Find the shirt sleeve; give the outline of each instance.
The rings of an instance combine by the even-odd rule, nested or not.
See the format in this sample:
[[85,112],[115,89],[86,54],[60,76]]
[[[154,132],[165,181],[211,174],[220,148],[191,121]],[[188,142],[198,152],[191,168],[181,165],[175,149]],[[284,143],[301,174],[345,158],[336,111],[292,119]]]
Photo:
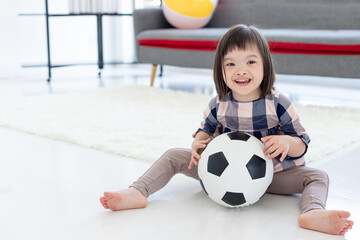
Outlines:
[[203,131],[212,136],[215,132],[219,123],[218,119],[217,118],[217,97],[215,97],[211,99],[208,105],[205,109],[203,113],[203,120],[201,123],[200,127],[193,136],[195,137],[196,135],[199,131]]
[[287,135],[298,137],[306,144],[306,148],[303,154],[297,157],[287,157],[286,160],[295,160],[300,158],[304,156],[307,151],[310,140],[309,136],[302,125],[298,114],[294,105],[289,98],[282,94],[280,94],[279,99],[276,110],[280,123],[280,131]]

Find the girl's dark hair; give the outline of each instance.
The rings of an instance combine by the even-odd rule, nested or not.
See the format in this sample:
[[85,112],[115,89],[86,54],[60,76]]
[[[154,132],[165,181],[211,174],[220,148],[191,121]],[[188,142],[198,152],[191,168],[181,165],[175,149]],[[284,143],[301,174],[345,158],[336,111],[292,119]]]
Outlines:
[[229,52],[233,50],[238,49],[244,50],[253,44],[256,45],[261,55],[263,62],[263,71],[264,75],[263,80],[260,86],[261,90],[261,94],[260,98],[264,98],[268,93],[270,93],[275,81],[275,72],[269,47],[265,38],[256,27],[239,24],[234,26],[230,28],[226,34],[222,37],[217,47],[215,56],[213,74],[215,84],[218,95],[221,101],[231,90],[227,86],[225,82],[224,75],[223,60],[225,55]]

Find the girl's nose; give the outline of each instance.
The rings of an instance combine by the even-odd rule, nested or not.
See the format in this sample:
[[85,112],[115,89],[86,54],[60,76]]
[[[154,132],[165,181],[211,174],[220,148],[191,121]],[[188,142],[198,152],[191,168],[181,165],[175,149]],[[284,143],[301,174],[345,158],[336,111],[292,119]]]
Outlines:
[[247,73],[245,69],[241,67],[237,69],[236,74],[240,76],[242,76],[246,74]]

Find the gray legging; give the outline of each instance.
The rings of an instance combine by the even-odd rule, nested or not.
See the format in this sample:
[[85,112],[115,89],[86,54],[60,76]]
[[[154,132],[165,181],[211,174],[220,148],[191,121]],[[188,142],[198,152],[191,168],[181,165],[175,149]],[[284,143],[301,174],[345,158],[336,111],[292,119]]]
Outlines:
[[[267,192],[269,193],[282,194],[291,194],[302,193],[301,202],[301,212],[304,213],[314,209],[325,209],[328,191],[329,179],[327,175],[324,171],[304,166],[297,166],[274,174],[273,180]],[[192,169],[187,169],[191,158],[191,149],[183,149],[175,148],[167,151],[135,182],[130,186],[139,190],[146,198],[166,185],[175,174],[180,173],[198,180],[198,175],[197,166],[193,165]]]

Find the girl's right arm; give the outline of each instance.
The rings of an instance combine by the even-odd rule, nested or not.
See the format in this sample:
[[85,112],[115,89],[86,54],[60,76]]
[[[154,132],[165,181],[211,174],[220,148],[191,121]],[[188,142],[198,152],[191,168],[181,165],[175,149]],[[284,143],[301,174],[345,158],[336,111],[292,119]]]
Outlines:
[[188,169],[190,169],[195,165],[197,166],[201,156],[200,156],[203,151],[206,147],[207,145],[212,139],[209,134],[203,131],[199,131],[196,135],[194,140],[192,144],[192,152],[190,164],[189,163]]
[[217,101],[218,97],[215,97],[210,100],[209,104],[205,110],[203,115],[204,119],[200,127],[197,132],[193,135],[194,139],[194,140],[191,147],[192,149],[192,153],[190,162],[188,168],[191,169],[195,164],[197,167],[201,154],[213,137],[211,136],[216,130],[219,123],[217,119]]

